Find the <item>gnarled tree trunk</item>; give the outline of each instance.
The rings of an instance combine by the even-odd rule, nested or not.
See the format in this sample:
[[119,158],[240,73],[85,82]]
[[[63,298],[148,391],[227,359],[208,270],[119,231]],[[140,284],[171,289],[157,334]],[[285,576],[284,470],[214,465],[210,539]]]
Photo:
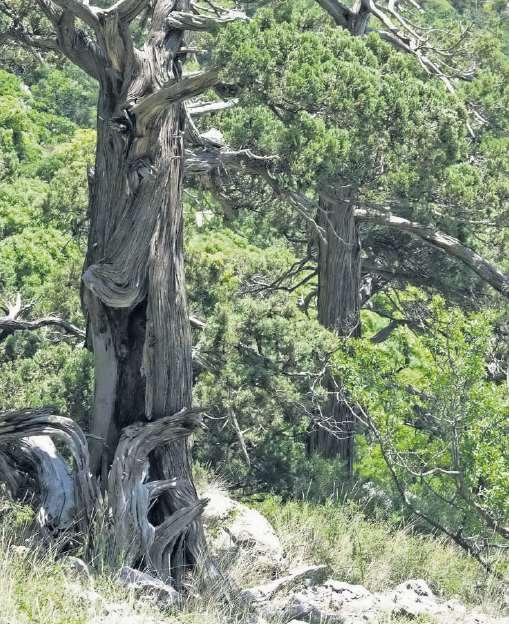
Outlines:
[[[83,277],[83,301],[88,319],[89,341],[95,356],[96,385],[94,411],[91,426],[91,469],[105,483],[123,428],[137,422],[158,420],[190,407],[192,386],[191,343],[184,282],[181,188],[182,184],[184,116],[183,106],[179,101],[162,109],[135,114],[130,107],[143,97],[154,93],[163,85],[180,78],[179,50],[183,37],[182,30],[167,31],[168,3],[158,2],[155,9],[150,40],[141,54],[135,54],[130,68],[119,55],[122,80],[109,73],[102,76],[100,82],[96,162],[90,186],[90,230],[87,259]],[[186,437],[150,453],[150,477],[157,480],[179,479],[180,490],[166,489],[151,513],[161,522],[169,515],[198,501],[192,480]],[[203,547],[202,531],[194,521],[180,541],[178,555],[170,556],[173,576],[178,577],[186,565],[195,562]],[[189,8],[189,0],[178,0],[181,11]]]
[[[321,324],[342,337],[360,337],[360,319],[361,249],[358,229],[355,218],[353,198],[344,191],[334,195],[321,195],[319,199],[319,212],[317,221],[322,233],[319,239],[319,266],[318,319]],[[345,461],[349,472],[352,470],[354,447],[353,419],[349,408],[342,399],[340,382],[331,376],[327,381],[330,397],[311,435],[310,450],[327,457],[340,457]]]

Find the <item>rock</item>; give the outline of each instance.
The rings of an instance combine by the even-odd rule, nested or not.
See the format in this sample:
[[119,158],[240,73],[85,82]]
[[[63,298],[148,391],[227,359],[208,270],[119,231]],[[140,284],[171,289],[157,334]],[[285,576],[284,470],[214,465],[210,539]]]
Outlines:
[[418,596],[423,596],[427,597],[434,598],[434,594],[433,593],[425,581],[421,579],[411,579],[402,583],[395,588],[395,592],[405,592],[409,591],[412,592]]
[[217,488],[211,487],[201,495],[209,500],[202,517],[210,549],[213,556],[220,558],[227,556],[249,555],[253,560],[253,565],[276,570],[280,566],[283,559],[283,551],[280,541],[271,525],[264,516],[257,511],[231,499]]
[[134,569],[124,565],[118,573],[118,582],[129,589],[134,591],[137,597],[154,597],[162,606],[169,606],[180,602],[180,595],[174,588],[149,574]]
[[18,557],[26,557],[30,554],[30,550],[28,547],[20,545],[11,545],[9,549],[10,552],[14,555]]
[[[331,580],[319,585],[307,588],[282,598],[275,595],[271,600],[261,603],[261,609],[262,613],[285,621],[291,619],[312,624],[326,622],[330,624],[376,624],[388,618],[397,617],[404,617],[412,620],[423,616],[428,617],[437,624],[509,624],[509,618],[492,618],[474,612],[470,612],[456,600],[442,601],[435,596],[425,581],[418,579],[412,579],[399,585],[391,591],[372,593],[362,586]],[[262,589],[272,584],[261,585]],[[257,607],[260,603],[254,602],[253,606]]]
[[81,559],[77,557],[71,556],[66,556],[61,560],[61,564],[72,573],[81,580],[88,583],[92,583],[92,576],[88,567],[86,563]]
[[289,618],[303,619],[309,622],[321,622],[325,621],[331,624],[355,624],[360,623],[369,624],[376,621],[379,613],[376,607],[376,597],[360,585],[353,585],[333,580],[329,580],[322,585],[307,588],[292,596],[283,609],[282,614]]
[[252,603],[265,601],[271,598],[278,592],[282,590],[287,590],[299,584],[306,585],[315,584],[323,580],[327,570],[327,566],[303,566],[290,571],[288,575],[283,577],[242,591],[239,596],[242,601]]

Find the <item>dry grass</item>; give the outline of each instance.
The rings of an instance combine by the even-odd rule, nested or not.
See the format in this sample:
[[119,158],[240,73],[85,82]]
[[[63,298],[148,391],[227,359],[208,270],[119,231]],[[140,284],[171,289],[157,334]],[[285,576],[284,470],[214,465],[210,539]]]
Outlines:
[[[442,538],[434,538],[417,534],[410,527],[396,528],[386,523],[368,521],[356,506],[333,503],[320,505],[303,502],[282,503],[277,499],[269,497],[257,507],[270,521],[282,540],[287,556],[293,565],[304,562],[323,563],[330,567],[332,577],[346,582],[362,584],[372,591],[383,591],[411,578],[424,578],[436,594],[447,599],[456,598],[467,605],[474,606],[487,613],[498,614],[502,612],[507,584],[488,574],[479,564],[457,547]],[[504,563],[507,570],[507,556]]]
[[[406,579],[419,577],[426,579],[437,593],[448,598],[456,595],[464,602],[478,605],[486,612],[500,613],[503,585],[486,576],[475,563],[456,549],[442,541],[425,538],[381,524],[367,522],[356,509],[331,505],[320,506],[303,503],[282,503],[274,499],[267,499],[260,507],[276,528],[284,544],[289,565],[308,562],[329,564],[334,578],[348,582],[361,583],[373,590],[387,589]],[[227,586],[224,575],[219,574],[216,581],[203,587],[197,575],[189,589],[189,597],[179,612],[162,612],[150,601],[139,602],[131,593],[120,587],[104,565],[91,586],[77,578],[50,551],[32,547],[28,551],[18,548],[20,543],[31,544],[27,528],[31,520],[31,513],[26,507],[10,504],[3,507],[0,503],[0,624],[248,624],[252,622],[241,604],[220,599]],[[257,570],[249,551],[219,562],[219,568],[228,574],[233,587],[245,587],[263,578],[263,570]],[[386,618],[379,624],[410,624],[404,619]],[[431,619],[412,620],[412,624],[431,624]]]

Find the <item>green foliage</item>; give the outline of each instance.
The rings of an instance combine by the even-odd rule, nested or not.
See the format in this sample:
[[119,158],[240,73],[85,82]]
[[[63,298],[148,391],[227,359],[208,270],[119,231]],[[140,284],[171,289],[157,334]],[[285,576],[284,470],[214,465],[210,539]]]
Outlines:
[[[37,301],[38,309],[52,311],[52,309],[66,310],[75,317],[78,312],[77,290],[82,261],[82,256],[79,248],[74,241],[63,233],[53,228],[36,228],[30,227],[19,233],[0,241],[0,286],[5,293],[22,292],[25,297]],[[62,288],[75,288],[69,301],[62,301]]]
[[97,91],[97,86],[94,80],[86,75],[78,68],[71,64],[66,64],[60,69],[46,65],[40,66],[32,77],[32,83],[30,89],[36,103],[37,109],[42,112],[48,113],[56,117],[67,118],[79,126],[84,127],[93,127],[95,123]]
[[347,183],[365,195],[385,193],[419,197],[431,188],[447,166],[466,154],[465,113],[460,103],[446,94],[442,85],[424,79],[411,56],[398,54],[375,35],[362,38],[352,37],[340,29],[316,22],[304,28],[290,6],[294,3],[281,3],[277,8],[261,10],[251,22],[232,25],[218,36],[215,54],[226,79],[233,80],[242,87],[241,106],[223,115],[222,123],[232,144],[239,147],[254,147],[258,152],[278,155],[282,175],[289,178],[288,183],[302,187]]
[[63,415],[71,416],[81,424],[87,426],[93,395],[93,363],[91,355],[83,349],[77,349],[74,345],[63,342],[52,344],[52,333],[39,336],[32,334],[11,336],[3,342],[0,351],[0,410],[30,407],[40,407],[52,405]]
[[[396,479],[399,484],[394,492],[396,499],[404,495],[411,508],[461,538],[464,532],[485,535],[497,540],[492,524],[508,522],[509,514],[507,500],[509,465],[509,450],[506,432],[509,425],[509,396],[506,387],[486,382],[485,371],[490,353],[493,317],[489,313],[466,314],[456,309],[448,309],[439,297],[431,301],[430,320],[434,331],[415,336],[407,329],[399,329],[389,342],[381,346],[371,345],[366,341],[358,341],[353,359],[346,351],[338,360],[343,381],[352,399],[362,407],[361,421],[366,424],[365,438],[358,448],[358,469],[360,475],[387,491]],[[391,471],[383,467],[386,461]]]

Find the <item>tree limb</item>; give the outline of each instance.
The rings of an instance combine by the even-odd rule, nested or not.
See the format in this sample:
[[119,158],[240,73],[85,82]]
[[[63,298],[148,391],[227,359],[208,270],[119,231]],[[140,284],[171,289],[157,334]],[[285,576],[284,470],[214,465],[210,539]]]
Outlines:
[[85,338],[85,331],[69,322],[61,318],[53,316],[44,317],[31,321],[19,318],[31,305],[22,305],[21,295],[18,292],[15,302],[0,305],[0,312],[3,307],[7,309],[7,315],[0,318],[0,340],[15,332],[24,330],[31,331],[50,326],[57,327],[67,332],[80,338]]
[[212,32],[222,25],[237,21],[244,21],[249,20],[243,11],[235,10],[230,10],[218,16],[200,15],[186,12],[176,11],[172,12],[166,21],[168,27],[178,30],[184,30]]
[[[361,36],[373,30],[383,39],[398,49],[415,56],[425,71],[436,76],[443,81],[449,91],[454,91],[451,79],[455,77],[464,80],[471,80],[473,76],[473,70],[469,69],[465,71],[452,65],[452,53],[458,42],[451,46],[449,50],[441,50],[429,40],[427,29],[412,23],[396,8],[396,3],[392,0],[385,3],[378,0],[356,0],[351,9],[337,0],[315,0],[319,5],[331,16],[337,25],[349,31],[352,35]],[[383,30],[367,28],[371,16],[377,19],[383,26]],[[419,8],[416,2],[412,0],[407,0],[407,4],[415,8]],[[460,36],[460,42],[465,33]]]
[[215,67],[206,71],[188,75],[168,86],[163,87],[154,93],[145,97],[138,102],[131,108],[130,113],[134,115],[138,124],[146,123],[151,117],[159,112],[166,107],[198,95],[204,91],[217,83],[219,72]]
[[53,3],[65,11],[69,11],[88,25],[95,29],[99,28],[100,24],[99,17],[98,17],[100,10],[95,7],[90,5],[87,0],[52,0]]
[[0,339],[4,338],[16,331],[31,331],[50,326],[57,327],[70,334],[83,339],[85,338],[85,331],[69,322],[61,318],[52,316],[47,316],[31,321],[19,319],[0,318]]
[[455,238],[438,230],[433,227],[410,221],[392,214],[376,211],[369,211],[365,209],[355,209],[355,215],[358,220],[405,231],[417,236],[427,243],[444,251],[449,255],[458,259],[505,297],[509,297],[509,275],[503,273],[474,251]]
[[236,98],[231,100],[201,103],[194,103],[190,104],[187,108],[188,113],[193,117],[197,117],[216,112],[226,110],[235,106],[238,104],[239,100]]

